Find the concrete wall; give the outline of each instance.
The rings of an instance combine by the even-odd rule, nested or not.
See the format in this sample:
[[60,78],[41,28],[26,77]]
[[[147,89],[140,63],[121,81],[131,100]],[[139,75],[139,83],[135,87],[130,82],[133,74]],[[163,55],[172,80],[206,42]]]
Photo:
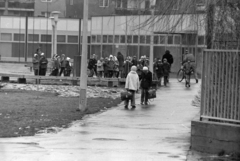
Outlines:
[[51,13],[53,11],[60,11],[61,13],[60,12],[60,17],[66,17],[66,0],[52,0],[52,2],[42,2],[42,0],[35,0],[35,11],[34,16],[38,16],[42,15],[42,12],[49,12]]
[[240,125],[227,124],[221,123],[210,122],[196,121],[192,121],[191,128],[191,149],[194,150],[202,152],[216,154],[224,152],[226,154],[235,153],[240,155]]

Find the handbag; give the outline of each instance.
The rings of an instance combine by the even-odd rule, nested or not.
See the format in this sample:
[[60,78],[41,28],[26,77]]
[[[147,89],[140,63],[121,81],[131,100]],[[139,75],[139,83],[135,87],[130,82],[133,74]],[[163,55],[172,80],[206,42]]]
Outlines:
[[148,99],[152,99],[156,98],[156,90],[154,89],[150,89],[148,92]]
[[121,99],[122,101],[129,100],[132,98],[132,93],[129,91],[123,91],[125,92],[121,92]]

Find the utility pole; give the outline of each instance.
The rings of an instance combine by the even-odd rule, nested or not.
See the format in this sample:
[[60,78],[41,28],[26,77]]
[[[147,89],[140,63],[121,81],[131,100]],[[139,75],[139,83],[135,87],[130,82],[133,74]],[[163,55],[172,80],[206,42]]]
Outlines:
[[83,38],[82,45],[81,62],[81,68],[80,85],[80,96],[79,107],[80,111],[84,112],[87,108],[87,99],[86,95],[87,91],[87,77],[88,79],[87,72],[87,62],[88,46],[87,42],[88,30],[88,0],[84,0],[84,8],[83,25]]

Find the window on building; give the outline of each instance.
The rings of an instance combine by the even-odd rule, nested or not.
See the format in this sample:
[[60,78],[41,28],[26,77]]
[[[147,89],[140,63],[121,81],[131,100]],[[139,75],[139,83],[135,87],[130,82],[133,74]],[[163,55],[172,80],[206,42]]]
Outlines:
[[166,44],[166,36],[162,35],[160,35],[160,44]]
[[33,41],[38,42],[39,40],[39,35],[37,34],[29,34],[28,36],[28,40],[31,41]]
[[140,42],[141,44],[145,44],[146,43],[145,40],[146,42],[146,37],[144,36],[140,36]]
[[168,44],[173,44],[173,35],[169,35],[168,38]]
[[158,36],[154,36],[154,44],[159,44],[159,36],[157,35]]
[[173,10],[178,10],[179,8],[179,0],[175,0],[171,2],[173,6]]
[[1,33],[1,40],[8,41],[12,41],[12,34],[10,33]]
[[114,36],[110,35],[108,37],[108,43],[113,43],[113,37]]
[[92,41],[90,42],[95,43],[97,42],[97,38],[96,35],[92,35]]
[[14,34],[13,39],[15,41],[24,41],[24,34]]
[[102,38],[101,35],[97,35],[97,43],[101,43],[102,42]]
[[125,35],[121,35],[121,38],[120,43],[125,43]]
[[103,43],[107,43],[108,37],[107,35],[103,35]]
[[146,44],[150,44],[151,42],[151,37],[150,36],[146,36]]
[[178,36],[174,36],[174,44],[178,44],[177,45],[181,44],[181,37],[177,35]]
[[134,36],[133,37],[133,43],[137,44],[138,42],[138,36],[136,35]]
[[123,8],[123,0],[116,0],[116,8]]
[[145,0],[145,9],[150,9],[151,5],[150,7],[150,0]]
[[66,36],[64,35],[57,35],[57,42],[66,42]]
[[116,43],[120,43],[120,39],[119,35],[115,35],[115,39],[114,42]]
[[68,38],[68,42],[71,43],[78,43],[78,36],[69,35]]
[[75,0],[70,0],[70,5],[73,5],[75,3],[73,1]]
[[127,37],[127,43],[132,43],[132,36],[130,35],[128,36]]
[[41,42],[52,42],[52,36],[50,35],[41,35]]
[[109,0],[99,0],[99,7],[108,7],[109,5]]
[[43,2],[52,2],[52,0],[40,0]]
[[205,40],[204,42],[205,39],[204,36],[198,36],[198,45],[204,45],[205,44]]
[[45,17],[50,17],[51,13],[49,12],[41,12],[41,15]]

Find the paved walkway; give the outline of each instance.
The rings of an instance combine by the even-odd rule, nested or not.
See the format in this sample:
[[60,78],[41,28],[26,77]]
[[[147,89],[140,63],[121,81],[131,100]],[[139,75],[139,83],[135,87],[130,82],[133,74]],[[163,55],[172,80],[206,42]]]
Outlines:
[[[75,122],[71,127],[56,134],[42,134],[34,137],[12,138],[4,138],[0,139],[0,160],[3,161],[177,161],[186,160],[186,156],[190,146],[190,127],[191,121],[199,112],[199,108],[191,106],[191,102],[200,88],[200,84],[192,84],[191,89],[186,89],[183,83],[178,83],[175,79],[171,79],[170,87],[162,88],[157,91],[157,97],[149,107],[137,105],[136,110],[124,110],[122,105],[102,113],[96,115],[88,116],[81,121]],[[138,98],[137,102],[140,102]]]

